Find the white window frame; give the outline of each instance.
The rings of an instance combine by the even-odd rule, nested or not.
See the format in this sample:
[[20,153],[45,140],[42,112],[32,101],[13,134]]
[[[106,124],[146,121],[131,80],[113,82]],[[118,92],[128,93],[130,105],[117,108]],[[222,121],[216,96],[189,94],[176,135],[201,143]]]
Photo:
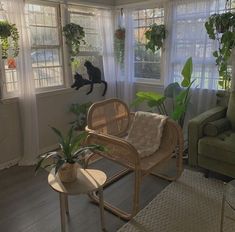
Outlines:
[[[64,51],[64,47],[62,35],[62,19],[61,14],[62,16],[61,9],[61,4],[59,3],[48,1],[47,2],[38,0],[29,0],[31,1],[26,1],[26,4],[32,4],[44,6],[55,7],[57,16],[57,21],[58,35],[59,45],[48,45],[31,47],[31,52],[33,48],[34,49],[48,49],[59,48],[59,54],[61,65],[57,67],[61,67],[62,71],[61,73],[62,77],[63,84],[61,85],[56,86],[52,86],[37,88],[35,86],[35,90],[36,94],[46,92],[63,89],[66,87],[67,80],[65,78],[65,70]],[[32,77],[35,82],[34,76],[32,76]]]
[[[164,61],[165,57],[164,44],[162,49],[161,47],[160,69],[160,77],[159,79],[147,78],[142,78],[134,77],[134,82],[138,84],[158,85],[161,86],[164,84],[164,80],[163,76],[164,72]],[[133,12],[136,11],[144,10],[148,9],[152,9],[161,8],[164,10],[163,22],[165,25],[165,13],[166,11],[165,6],[164,6],[160,4],[159,5],[153,4],[143,6],[142,4],[139,5],[141,6],[133,10]],[[137,45],[134,45],[133,49],[135,49],[135,46]],[[134,66],[135,64],[136,63],[134,59]],[[135,29],[135,28],[136,27],[132,28]],[[131,8],[131,5],[130,6]],[[133,32],[134,34],[134,31]]]

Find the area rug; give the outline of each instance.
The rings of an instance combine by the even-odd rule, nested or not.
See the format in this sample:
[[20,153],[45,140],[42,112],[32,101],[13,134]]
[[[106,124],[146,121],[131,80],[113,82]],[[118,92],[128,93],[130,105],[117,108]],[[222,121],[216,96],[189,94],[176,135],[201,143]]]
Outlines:
[[[202,173],[189,170],[185,170],[179,180],[172,183],[168,186],[159,194],[129,222],[119,229],[118,232],[220,232],[221,210],[224,185],[222,181],[210,178],[205,178]],[[224,225],[224,232],[235,232],[235,222],[229,219],[226,219]],[[233,218],[235,218],[235,214],[234,212]]]

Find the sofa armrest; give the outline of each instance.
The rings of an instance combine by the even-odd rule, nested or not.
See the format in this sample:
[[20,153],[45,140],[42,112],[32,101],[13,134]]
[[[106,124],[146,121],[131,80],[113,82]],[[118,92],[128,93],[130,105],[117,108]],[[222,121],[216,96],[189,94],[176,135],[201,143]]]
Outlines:
[[189,121],[188,128],[188,144],[189,160],[189,164],[193,166],[197,166],[198,160],[198,143],[199,139],[203,137],[203,127],[204,127],[206,123],[214,121],[222,118],[226,116],[226,112],[227,108],[228,107],[218,106],[205,112],[197,116]]

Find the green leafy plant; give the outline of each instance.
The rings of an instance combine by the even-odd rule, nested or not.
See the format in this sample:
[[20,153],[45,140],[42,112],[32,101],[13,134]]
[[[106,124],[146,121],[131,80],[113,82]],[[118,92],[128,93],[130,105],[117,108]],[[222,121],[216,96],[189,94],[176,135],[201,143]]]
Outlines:
[[[17,29],[15,24],[12,24],[7,21],[0,21],[0,42],[2,46],[2,57],[3,59],[7,59],[9,57],[17,57],[19,53],[19,34],[18,29]],[[12,54],[10,54],[10,47],[12,50]]]
[[167,32],[165,28],[165,25],[158,25],[155,23],[149,26],[151,27],[145,32],[145,36],[148,41],[145,47],[146,47],[146,50],[149,49],[154,53],[158,50],[163,47],[163,43],[166,37]]
[[218,83],[220,87],[226,90],[230,88],[231,82],[231,71],[229,67],[229,60],[231,56],[232,52],[232,50],[235,46],[235,13],[229,12],[225,12],[227,13],[218,14],[214,14],[209,17],[205,24],[205,27],[210,39],[214,40],[218,40],[219,46],[218,50],[214,51],[213,54],[216,60],[216,65],[218,66],[218,70],[220,78]]
[[93,102],[86,102],[88,103],[81,104],[75,103],[70,106],[69,111],[73,113],[76,117],[75,120],[70,123],[71,124],[75,127],[76,130],[85,130],[85,126],[87,125],[87,119],[86,121],[87,116],[87,112],[92,103]]
[[181,72],[183,79],[181,83],[175,82],[168,85],[164,91],[164,95],[158,93],[152,92],[136,92],[136,98],[132,104],[132,106],[138,106],[141,102],[146,102],[150,108],[152,112],[158,110],[160,114],[168,115],[165,105],[165,100],[169,97],[172,101],[172,112],[170,116],[175,120],[179,122],[180,126],[183,127],[184,123],[185,114],[187,110],[188,105],[190,101],[190,89],[195,80],[192,81],[191,78],[193,69],[192,58],[190,57],[186,62]]
[[70,50],[71,57],[71,61],[73,61],[78,54],[80,50],[80,46],[82,42],[84,44],[86,43],[84,39],[85,37],[85,33],[84,28],[77,24],[73,23],[68,23],[70,24],[66,24],[63,28],[63,35],[65,36],[66,42]]
[[120,27],[115,31],[114,36],[114,50],[115,56],[117,63],[122,64],[124,63],[124,56],[125,40],[125,28]]
[[[39,157],[39,159],[35,169],[36,174],[40,167],[47,168],[55,168],[55,173],[57,173],[60,168],[61,168],[63,164],[69,163],[70,164],[79,163],[83,165],[84,159],[84,157],[87,151],[105,151],[105,148],[103,146],[95,144],[90,144],[89,146],[85,146],[84,143],[87,136],[87,132],[84,132],[79,134],[75,133],[74,128],[75,127],[71,127],[67,134],[68,135],[63,136],[61,132],[57,129],[53,127],[51,127],[52,129],[58,137],[59,141],[60,149],[61,150],[57,151],[50,152]],[[44,165],[45,160],[49,160],[49,164]]]

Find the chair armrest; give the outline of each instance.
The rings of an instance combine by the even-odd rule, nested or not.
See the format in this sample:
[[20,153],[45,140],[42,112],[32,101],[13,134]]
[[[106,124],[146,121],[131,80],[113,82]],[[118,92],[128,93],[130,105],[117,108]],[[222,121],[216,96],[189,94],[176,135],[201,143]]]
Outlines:
[[105,146],[105,148],[108,150],[104,152],[95,152],[102,156],[121,164],[127,167],[132,169],[136,169],[140,168],[140,160],[139,155],[136,149],[129,143],[125,140],[111,135],[101,134],[91,131],[88,134],[86,142],[88,144],[97,144]]
[[188,137],[189,143],[188,141],[189,147],[188,151],[189,153],[189,164],[193,166],[197,166],[198,160],[198,140],[204,136],[203,131],[203,127],[204,127],[206,123],[214,121],[222,118],[225,117],[226,113],[227,107],[218,106],[205,112],[190,120],[188,126]]

